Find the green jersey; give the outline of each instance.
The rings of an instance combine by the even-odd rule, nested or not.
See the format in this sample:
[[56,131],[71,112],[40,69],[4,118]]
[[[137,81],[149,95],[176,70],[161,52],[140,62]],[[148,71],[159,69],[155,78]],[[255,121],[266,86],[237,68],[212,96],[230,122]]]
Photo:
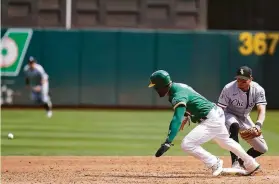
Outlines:
[[207,115],[214,106],[214,103],[211,102],[201,95],[188,85],[180,83],[172,83],[172,85],[169,91],[169,101],[172,105],[174,109],[180,105],[184,105],[186,107],[186,111],[190,113],[192,116],[191,115],[191,119],[194,123],[196,122]]

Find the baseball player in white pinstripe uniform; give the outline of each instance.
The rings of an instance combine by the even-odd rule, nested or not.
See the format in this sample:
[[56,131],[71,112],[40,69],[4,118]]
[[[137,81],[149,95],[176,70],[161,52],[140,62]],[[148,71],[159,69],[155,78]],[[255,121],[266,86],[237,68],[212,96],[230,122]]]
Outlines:
[[45,71],[42,66],[37,63],[34,57],[30,56],[28,63],[24,68],[25,77],[26,85],[31,88],[31,98],[35,103],[42,104],[47,112],[47,117],[51,117],[52,115],[52,104],[49,95],[49,90],[48,75]]
[[[235,80],[227,84],[223,89],[220,96],[218,101],[218,105],[224,109],[225,113],[226,125],[230,133],[230,137],[239,143],[238,137],[238,133],[245,130],[252,130],[261,131],[262,126],[265,119],[266,107],[267,103],[265,95],[265,90],[257,83],[253,81],[252,74],[252,70],[246,66],[241,66],[237,71],[237,75]],[[255,137],[245,139],[246,142],[252,146],[247,152],[251,157],[255,158],[267,152],[268,148],[262,134]],[[243,161],[237,157],[234,153],[230,152],[232,161],[232,167],[236,168],[243,167]],[[253,122],[249,115],[251,111],[256,104],[258,114],[257,118],[256,123]]]

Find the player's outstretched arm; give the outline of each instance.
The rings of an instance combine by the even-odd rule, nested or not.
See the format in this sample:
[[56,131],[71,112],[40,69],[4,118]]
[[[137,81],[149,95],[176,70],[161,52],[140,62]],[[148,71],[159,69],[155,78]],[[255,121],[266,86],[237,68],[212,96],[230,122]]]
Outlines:
[[29,67],[27,66],[29,65],[26,65],[23,70],[24,74],[25,78],[24,76],[25,80],[25,86],[28,87],[30,83],[27,73]]
[[170,124],[169,129],[168,136],[166,140],[161,146],[156,153],[155,156],[158,157],[162,156],[172,145],[172,142],[176,136],[178,132],[184,117],[185,110],[186,110],[185,106],[180,106],[176,107],[172,120]]
[[25,85],[28,86],[29,84],[29,80],[26,76],[25,81]]
[[262,104],[258,104],[257,107],[258,114],[256,124],[257,128],[261,128],[265,119],[266,109],[266,105]]
[[257,90],[255,102],[257,106],[257,110],[258,114],[256,123],[255,123],[257,128],[260,129],[262,126],[265,119],[266,107],[267,104],[265,94],[265,90],[261,87],[259,85]]

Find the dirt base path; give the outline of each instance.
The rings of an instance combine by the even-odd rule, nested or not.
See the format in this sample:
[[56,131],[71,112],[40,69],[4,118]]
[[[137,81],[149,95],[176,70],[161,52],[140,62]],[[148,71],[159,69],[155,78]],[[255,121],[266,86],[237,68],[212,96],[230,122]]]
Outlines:
[[[201,162],[192,157],[175,157],[165,156],[160,158],[148,157],[75,157],[42,157],[26,156],[22,157],[14,156],[1,156],[2,166],[2,173],[1,183],[6,184],[27,184],[32,183],[67,184],[71,183],[80,184],[80,183],[87,184],[143,184],[186,184],[190,183],[201,184],[215,183],[213,184],[223,183],[227,184],[236,183],[250,183],[254,184],[263,183],[279,183],[279,157],[273,157],[265,156],[257,159],[261,165],[261,170],[253,176],[223,176],[213,177],[210,171],[206,169]],[[224,167],[230,167],[230,157],[220,157],[225,160]]]

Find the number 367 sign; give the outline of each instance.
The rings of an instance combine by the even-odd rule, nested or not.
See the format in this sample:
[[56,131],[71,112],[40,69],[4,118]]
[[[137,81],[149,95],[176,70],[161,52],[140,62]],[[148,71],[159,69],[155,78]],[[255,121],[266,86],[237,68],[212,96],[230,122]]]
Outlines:
[[274,55],[279,38],[279,33],[270,33],[258,32],[254,34],[253,34],[249,32],[241,32],[239,36],[240,45],[238,49],[239,49],[240,54],[246,56],[254,54],[258,56],[261,56],[266,54],[270,55]]

